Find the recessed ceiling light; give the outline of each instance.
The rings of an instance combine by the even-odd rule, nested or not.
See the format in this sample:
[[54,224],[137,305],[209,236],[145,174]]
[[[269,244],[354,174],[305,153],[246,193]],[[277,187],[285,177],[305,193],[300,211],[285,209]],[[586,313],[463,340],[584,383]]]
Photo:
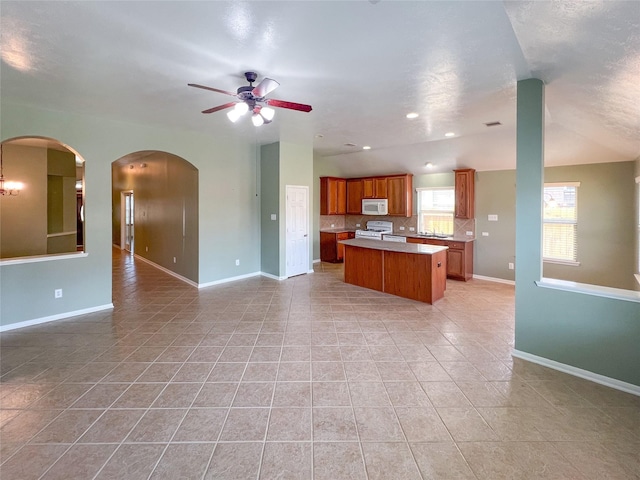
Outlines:
[[427,162],[425,165],[425,167],[429,169],[433,168],[433,164],[431,162]]
[[447,137],[451,137],[455,136],[455,133],[453,132],[448,132],[443,136]]
[[362,147],[364,151],[365,150],[370,150],[371,148],[371,147],[367,145]]
[[406,114],[406,118],[410,119],[414,119],[418,117],[420,115],[417,113],[413,112]]

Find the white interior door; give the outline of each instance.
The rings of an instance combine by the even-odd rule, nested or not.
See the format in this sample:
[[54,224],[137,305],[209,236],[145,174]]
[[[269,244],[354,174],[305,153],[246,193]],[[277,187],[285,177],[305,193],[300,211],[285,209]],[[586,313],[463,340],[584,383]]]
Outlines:
[[286,276],[289,277],[307,273],[309,261],[309,231],[308,220],[309,188],[306,186],[294,186],[286,185],[286,209],[285,213],[286,219]]
[[133,191],[123,191],[121,194],[121,248],[131,253],[134,251],[134,200]]

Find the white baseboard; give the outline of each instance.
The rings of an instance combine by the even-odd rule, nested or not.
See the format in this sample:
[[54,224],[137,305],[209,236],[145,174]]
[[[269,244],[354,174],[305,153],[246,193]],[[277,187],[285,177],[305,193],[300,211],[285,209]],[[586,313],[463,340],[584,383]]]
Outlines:
[[115,308],[113,304],[109,303],[104,305],[73,311],[63,313],[15,323],[0,326],[0,332],[8,331],[41,324],[77,316],[96,312]]
[[168,269],[159,265],[152,261],[141,256],[137,254],[134,254],[134,257],[172,276],[194,287],[199,288],[199,284]]
[[473,274],[473,279],[483,280],[511,285],[515,285],[515,281],[498,278],[479,275]]
[[285,280],[289,277],[281,277],[277,276],[264,272],[259,272],[260,275],[265,277],[280,281]]
[[640,396],[640,386],[632,384],[585,370],[579,368],[525,352],[513,349],[512,356],[556,370],[581,378],[609,387],[635,395]]
[[321,259],[314,259],[313,261],[314,265],[316,263],[320,263],[321,261]]
[[253,272],[246,274],[242,275],[223,279],[205,283],[199,284],[197,285],[199,289],[202,288],[218,285],[231,282],[245,279],[261,275],[261,272]]

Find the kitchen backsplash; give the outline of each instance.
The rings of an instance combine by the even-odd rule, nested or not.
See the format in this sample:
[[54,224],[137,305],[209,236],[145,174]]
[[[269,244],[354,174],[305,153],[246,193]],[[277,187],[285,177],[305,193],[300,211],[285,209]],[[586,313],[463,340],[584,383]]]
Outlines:
[[[365,228],[366,222],[374,220],[391,221],[394,227],[394,231],[398,233],[401,232],[400,227],[404,227],[404,233],[409,233],[412,226],[417,232],[418,216],[406,217],[374,216],[350,215],[320,215],[320,229],[339,228],[345,228],[352,229]],[[472,231],[475,238],[475,219],[463,220],[465,219],[454,219],[454,236],[467,236],[465,232]],[[360,227],[355,226],[360,223]]]
[[319,226],[321,230],[333,228],[346,228],[345,219],[345,215],[320,215],[320,222]]

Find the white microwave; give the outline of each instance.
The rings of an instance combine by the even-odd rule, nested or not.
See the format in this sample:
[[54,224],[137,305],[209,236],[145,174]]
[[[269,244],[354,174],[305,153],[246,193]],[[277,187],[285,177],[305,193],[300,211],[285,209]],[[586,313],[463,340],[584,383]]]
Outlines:
[[388,215],[388,199],[362,199],[362,215]]

